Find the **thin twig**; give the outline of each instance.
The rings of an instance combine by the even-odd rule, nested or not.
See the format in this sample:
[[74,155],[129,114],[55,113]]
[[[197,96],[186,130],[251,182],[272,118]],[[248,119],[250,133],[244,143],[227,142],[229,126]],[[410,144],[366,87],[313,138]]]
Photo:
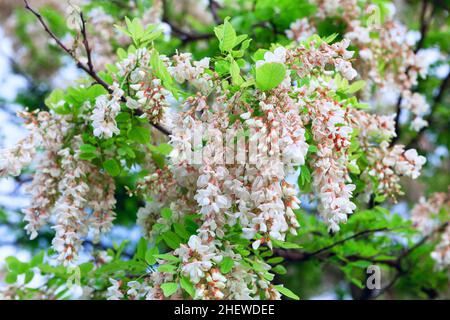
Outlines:
[[88,40],[86,28],[86,22],[85,20],[82,12],[80,12],[80,18],[82,23],[81,27],[81,31],[83,39],[83,44],[85,48],[87,58],[88,62],[88,66],[91,71],[94,72],[94,66],[92,61],[91,50]]

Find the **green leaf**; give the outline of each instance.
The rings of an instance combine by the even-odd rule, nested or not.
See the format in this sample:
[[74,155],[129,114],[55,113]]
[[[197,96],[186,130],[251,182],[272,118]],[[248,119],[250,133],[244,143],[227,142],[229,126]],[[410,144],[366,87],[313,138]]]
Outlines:
[[161,59],[159,54],[157,50],[153,50],[150,61],[153,73],[159,78],[166,87],[172,91],[173,91],[173,80],[164,63]]
[[85,96],[86,100],[94,101],[97,97],[108,93],[108,92],[102,85],[98,84],[94,84],[88,88]]
[[97,149],[95,146],[88,144],[84,144],[80,146],[80,151],[86,153],[95,153]]
[[359,167],[357,166],[359,165],[355,165],[351,163],[349,163],[348,166],[349,171],[354,174],[359,175],[361,172]]
[[156,148],[156,150],[160,153],[164,155],[169,155],[173,148],[172,146],[166,143],[160,143]]
[[110,159],[103,162],[103,168],[113,177],[120,175],[121,169],[120,165],[117,160],[113,159]]
[[156,258],[155,256],[159,253],[158,248],[156,245],[148,250],[147,251],[145,255],[145,261],[150,265],[152,265],[156,263]]
[[150,142],[150,132],[149,128],[137,126],[133,126],[128,133],[128,138],[131,140],[141,144],[146,144]]
[[285,296],[295,300],[300,300],[300,298],[293,292],[289,289],[285,287],[282,285],[276,285],[274,286],[281,294],[285,295]]
[[162,208],[161,212],[161,216],[166,219],[169,220],[172,216],[172,210],[169,208]]
[[270,90],[278,86],[284,79],[286,72],[284,65],[280,63],[274,62],[266,63],[256,69],[256,85],[258,89],[265,91]]
[[96,158],[97,158],[97,155],[93,153],[80,153],[79,156],[80,159],[84,160],[91,161]]
[[28,270],[25,274],[25,280],[24,278],[25,284],[27,284],[33,280],[34,276],[34,272],[32,270]]
[[308,149],[308,153],[317,153],[318,151],[318,150],[317,146],[313,145],[309,145]]
[[323,41],[327,42],[325,43],[330,43],[334,41],[337,37],[339,35],[338,33],[334,33],[329,36],[323,39]]
[[97,149],[95,146],[88,144],[84,144],[80,146],[80,150],[81,152],[79,156],[81,159],[90,161],[96,158],[97,156]]
[[90,272],[94,268],[94,264],[91,262],[87,262],[85,263],[84,263],[79,266],[81,274],[84,276]]
[[54,89],[51,93],[45,100],[45,105],[50,109],[51,109],[60,114],[67,114],[68,110],[64,107],[64,102],[65,95],[63,90],[59,89]]
[[259,49],[254,53],[252,58],[253,58],[254,61],[264,60],[264,56],[265,54],[268,50],[260,48],[261,49]]
[[169,282],[165,283],[160,286],[163,291],[164,296],[167,297],[171,296],[172,295],[177,291],[178,287],[177,283],[173,282]]
[[179,262],[180,260],[181,259],[177,257],[170,254],[155,254],[154,256],[155,258],[167,261],[174,262]]
[[281,262],[285,259],[282,257],[274,257],[269,259],[268,258],[267,263],[272,264],[276,264]]
[[297,249],[302,248],[302,246],[298,244],[289,242],[285,242],[277,240],[272,240],[274,247],[286,249]]
[[300,177],[299,175],[300,187],[306,186],[305,185],[310,182],[311,182],[311,174],[308,167],[306,165],[302,165],[301,168]]
[[8,270],[13,271],[18,271],[20,267],[21,262],[15,257],[13,256],[9,256],[5,259],[6,265],[7,263]]
[[181,276],[180,283],[181,287],[193,298],[195,297],[195,289],[193,285],[187,277],[183,276]]
[[229,257],[224,257],[226,258],[223,258],[219,265],[220,267],[220,271],[224,274],[225,274],[229,273],[232,269],[234,265],[234,263],[233,259]]
[[146,255],[147,249],[147,241],[145,238],[141,237],[137,245],[136,253],[136,257],[140,259],[144,260]]
[[187,241],[190,235],[186,228],[183,224],[178,223],[174,223],[173,226],[175,233],[181,237],[183,239]]
[[221,76],[228,73],[230,69],[230,62],[225,60],[219,60],[215,62],[215,71]]

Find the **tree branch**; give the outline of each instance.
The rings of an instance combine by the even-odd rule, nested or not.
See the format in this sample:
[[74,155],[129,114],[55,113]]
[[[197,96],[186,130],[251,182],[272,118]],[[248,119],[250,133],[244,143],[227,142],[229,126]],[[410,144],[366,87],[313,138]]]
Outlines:
[[182,41],[183,44],[186,44],[190,42],[201,40],[206,40],[214,37],[216,35],[212,34],[198,34],[196,33],[194,34],[186,32],[171,22],[168,16],[167,1],[164,0],[162,1],[163,5],[163,13],[162,22],[164,22],[168,24],[171,28],[172,32],[178,36]]

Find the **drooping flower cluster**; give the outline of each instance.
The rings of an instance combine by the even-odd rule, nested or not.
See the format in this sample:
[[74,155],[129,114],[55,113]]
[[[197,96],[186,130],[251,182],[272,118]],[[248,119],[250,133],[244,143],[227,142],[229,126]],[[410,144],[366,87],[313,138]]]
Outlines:
[[[429,236],[435,233],[439,240],[439,241],[431,255],[431,256],[436,262],[437,267],[441,269],[448,268],[450,265],[450,227],[448,223],[450,211],[450,193],[442,193],[441,192],[432,194],[428,199],[421,198],[419,203],[415,205],[411,212],[411,217],[415,227],[422,232],[424,236]],[[442,221],[446,221],[443,225]]]

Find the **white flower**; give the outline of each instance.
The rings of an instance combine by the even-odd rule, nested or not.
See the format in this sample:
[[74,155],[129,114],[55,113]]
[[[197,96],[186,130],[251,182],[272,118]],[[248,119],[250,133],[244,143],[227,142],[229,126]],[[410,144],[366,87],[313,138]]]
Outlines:
[[107,288],[107,292],[106,295],[108,300],[119,300],[124,297],[123,293],[120,290],[120,283],[119,281],[112,278],[109,278],[110,283],[112,284],[111,286]]
[[264,60],[260,60],[256,62],[256,67],[260,67],[262,65],[266,63],[272,63],[270,62],[280,63],[284,64],[286,60],[286,49],[283,47],[277,47],[274,51],[273,53],[269,51],[267,51],[264,55]]
[[115,120],[116,117],[120,111],[120,105],[116,98],[110,98],[109,95],[102,95],[98,97],[97,96],[96,100],[92,115],[91,114],[90,120],[92,120],[92,124],[94,129],[93,134],[96,136],[106,138],[111,138],[115,134],[119,134],[120,130],[117,128],[117,124]]
[[360,57],[364,60],[369,60],[373,59],[373,55],[371,50],[367,48],[360,50],[359,53]]
[[428,121],[427,121],[420,117],[415,117],[411,124],[411,128],[415,131],[419,132],[421,129],[427,126],[428,126]]

